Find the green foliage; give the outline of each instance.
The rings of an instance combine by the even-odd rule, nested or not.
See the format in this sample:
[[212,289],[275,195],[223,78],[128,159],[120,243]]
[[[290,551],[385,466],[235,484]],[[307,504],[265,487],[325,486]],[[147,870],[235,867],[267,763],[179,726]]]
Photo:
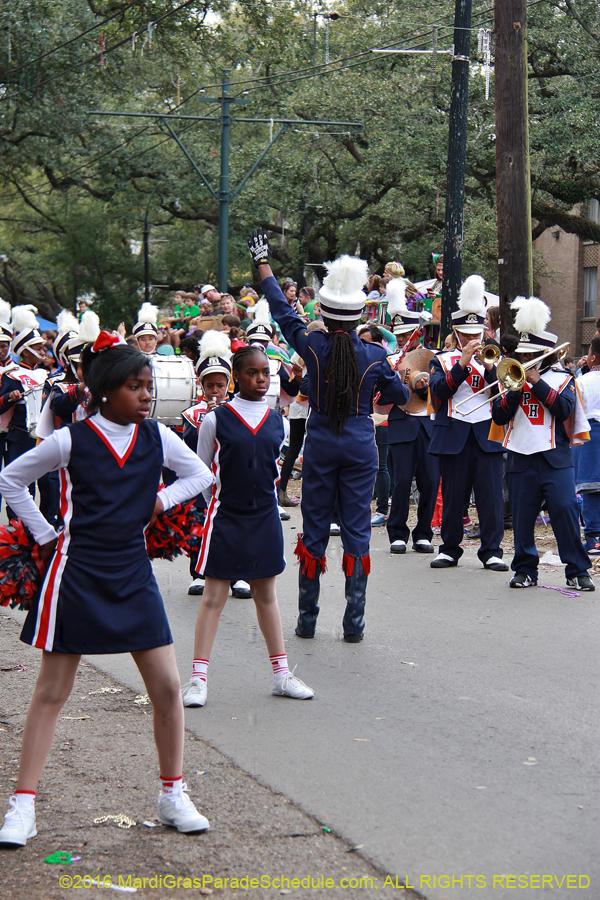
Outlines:
[[[33,302],[50,317],[83,293],[94,292],[104,323],[131,322],[142,297],[143,255],[139,253],[147,204],[155,187],[149,210],[152,282],[174,289],[217,278],[219,205],[165,129],[154,119],[104,117],[89,112],[168,112],[210,117],[204,122],[172,119],[172,126],[216,192],[219,188],[220,138],[218,107],[201,101],[219,95],[222,75],[230,69],[233,94],[251,102],[232,106],[233,117],[309,119],[363,122],[360,135],[338,126],[292,126],[280,137],[230,209],[229,285],[235,289],[253,278],[244,240],[252,227],[263,224],[273,232],[275,274],[323,273],[318,264],[341,253],[359,250],[377,272],[391,259],[401,259],[412,280],[428,277],[431,251],[443,246],[450,70],[449,57],[383,56],[367,52],[373,47],[396,46],[431,49],[433,22],[439,23],[438,44],[441,50],[452,45],[452,0],[368,2],[352,0],[316,8],[306,0],[193,1],[180,11],[175,0],[120,2],[14,0],[0,11],[0,252],[6,260],[0,270],[0,287],[10,302]],[[593,0],[543,0],[529,7],[530,123],[533,213],[542,228],[555,223],[579,233],[582,221],[574,205],[600,193],[600,132],[596,124],[599,91],[600,15]],[[465,215],[464,272],[481,271],[493,291],[496,283],[494,100],[485,100],[483,72],[474,64],[471,77]],[[234,122],[231,133],[230,186],[234,190],[268,143],[271,131],[268,123]],[[476,57],[476,28],[492,25],[488,2],[475,2],[471,54]],[[342,15],[329,23],[330,66],[325,66],[327,11]],[[100,66],[100,34],[106,53]],[[157,22],[150,40],[148,22]]]

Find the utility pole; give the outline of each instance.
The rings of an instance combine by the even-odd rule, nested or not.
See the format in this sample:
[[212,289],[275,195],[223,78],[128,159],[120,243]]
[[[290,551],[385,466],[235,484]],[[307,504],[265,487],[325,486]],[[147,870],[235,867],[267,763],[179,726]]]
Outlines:
[[218,267],[218,288],[221,293],[227,291],[228,265],[229,208],[229,164],[231,119],[230,108],[230,78],[228,73],[223,76],[221,102],[221,153],[219,191],[219,244]]
[[532,244],[531,233],[531,199],[528,122],[527,45],[527,0],[495,0],[495,79],[496,168],[498,239],[498,260],[501,332],[511,331],[513,319],[509,304],[519,295],[530,296],[533,292]]
[[144,270],[145,292],[144,298],[146,302],[150,302],[150,281],[149,258],[149,236],[150,232],[149,223],[149,215],[150,205],[154,195],[159,185],[158,181],[153,188],[150,194],[146,209],[145,217],[143,238],[144,256]]
[[456,309],[462,273],[465,168],[468,108],[468,90],[472,0],[455,0],[454,38],[454,54],[452,58],[452,71],[447,176],[441,322],[440,335],[441,341],[451,331],[451,312]]

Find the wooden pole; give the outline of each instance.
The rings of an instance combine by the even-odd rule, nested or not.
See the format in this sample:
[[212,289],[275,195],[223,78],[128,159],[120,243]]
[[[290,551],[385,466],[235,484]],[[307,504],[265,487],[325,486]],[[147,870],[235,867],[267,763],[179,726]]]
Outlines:
[[452,61],[452,76],[450,110],[445,225],[440,344],[451,329],[451,312],[456,309],[462,273],[465,169],[468,108],[468,93],[471,14],[471,0],[456,0],[455,6],[454,55]]
[[513,315],[508,304],[519,295],[530,296],[533,292],[532,244],[531,233],[531,199],[528,122],[527,51],[527,0],[495,0],[495,76],[494,81],[495,101],[498,244],[498,260],[501,332],[513,331]]

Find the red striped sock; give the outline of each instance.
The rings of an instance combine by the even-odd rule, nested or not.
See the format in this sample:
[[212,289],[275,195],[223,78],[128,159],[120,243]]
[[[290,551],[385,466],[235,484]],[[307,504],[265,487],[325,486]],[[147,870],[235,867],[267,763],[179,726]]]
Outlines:
[[182,790],[182,776],[178,776],[177,778],[168,778],[161,775],[160,777],[162,788],[162,793],[172,798],[178,796]]
[[277,655],[272,655],[269,657],[271,662],[275,681],[279,681],[289,674],[289,670],[287,658],[287,654],[284,654]]
[[207,671],[209,664],[209,660],[205,659],[195,658],[193,661],[193,670],[192,677],[199,678],[205,682],[207,681]]

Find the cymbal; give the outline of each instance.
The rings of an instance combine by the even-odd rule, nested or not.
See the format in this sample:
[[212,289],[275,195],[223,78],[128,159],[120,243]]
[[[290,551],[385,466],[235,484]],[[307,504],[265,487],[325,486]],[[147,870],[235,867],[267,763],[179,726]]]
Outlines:
[[430,360],[436,355],[434,351],[427,349],[423,347],[419,347],[406,355],[399,366],[397,372],[403,383],[409,390],[410,396],[408,402],[400,408],[411,414],[416,414],[424,412],[427,407],[427,401],[420,399],[412,387],[412,383],[414,376],[421,372],[428,373]]

